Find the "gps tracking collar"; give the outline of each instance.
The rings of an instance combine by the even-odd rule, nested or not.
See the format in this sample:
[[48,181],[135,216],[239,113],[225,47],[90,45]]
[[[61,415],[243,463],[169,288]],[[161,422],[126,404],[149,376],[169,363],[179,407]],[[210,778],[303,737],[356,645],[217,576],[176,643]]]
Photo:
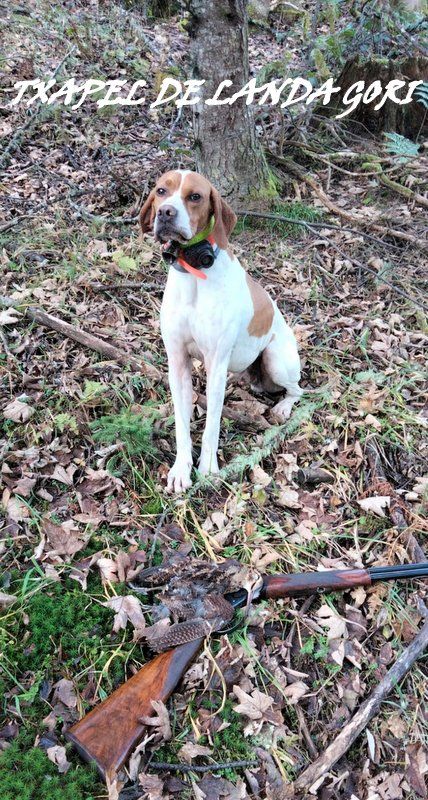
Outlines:
[[190,240],[184,244],[172,241],[168,243],[163,251],[163,256],[166,261],[171,262],[173,267],[181,272],[187,272],[201,279],[206,280],[207,276],[200,270],[207,269],[213,265],[219,251],[219,249],[211,235],[215,222],[212,216],[207,226]]

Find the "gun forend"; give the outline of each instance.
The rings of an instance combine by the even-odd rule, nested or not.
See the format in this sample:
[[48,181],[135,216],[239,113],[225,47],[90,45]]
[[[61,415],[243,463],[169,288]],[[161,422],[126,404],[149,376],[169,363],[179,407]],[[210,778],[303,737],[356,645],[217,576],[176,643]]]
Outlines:
[[343,591],[354,587],[371,585],[372,579],[368,571],[364,569],[344,569],[314,572],[263,576],[263,585],[259,596],[268,599],[302,596],[313,594],[319,589],[325,589],[329,591]]
[[107,698],[96,706],[85,716],[65,733],[66,738],[70,740],[84,759],[95,763],[101,776],[105,780],[112,781],[142,737],[146,726],[140,721],[142,717],[151,716],[154,712],[152,700],[166,701],[171,694],[202,645],[203,637],[160,654],[141,668],[137,673],[118,688]]

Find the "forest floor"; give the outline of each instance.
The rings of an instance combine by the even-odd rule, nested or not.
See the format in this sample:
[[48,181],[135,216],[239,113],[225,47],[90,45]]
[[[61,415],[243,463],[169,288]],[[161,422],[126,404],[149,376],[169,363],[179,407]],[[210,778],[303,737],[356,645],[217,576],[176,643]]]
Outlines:
[[[387,142],[350,123],[314,125],[278,151],[278,111],[261,119],[258,129],[267,142],[281,194],[273,210],[320,228],[241,217],[231,242],[236,255],[277,301],[298,336],[305,393],[286,428],[272,426],[268,412],[275,401],[234,383],[227,389],[226,404],[236,419],[223,419],[220,445],[221,481],[197,481],[189,494],[177,499],[164,493],[174,450],[173,413],[165,381],[167,366],[159,329],[159,309],[167,270],[151,237],[141,241],[135,215],[158,173],[174,166],[193,167],[190,115],[176,121],[177,109],[98,108],[90,102],[73,112],[62,107],[2,109],[0,135],[4,144],[2,190],[5,201],[0,221],[1,295],[14,301],[17,308],[0,306],[1,454],[0,536],[2,621],[0,631],[0,797],[4,800],[87,800],[106,797],[106,788],[66,743],[62,732],[152,657],[143,629],[154,621],[149,598],[133,590],[141,568],[159,564],[173,553],[212,561],[233,558],[259,571],[284,572],[408,563],[426,547],[426,477],[424,353],[427,330],[424,289],[426,209],[380,181],[378,172],[361,167],[374,156],[397,182],[423,195],[428,161],[423,149],[410,160],[387,151]],[[292,781],[335,737],[415,635],[426,611],[427,584],[422,581],[385,584],[302,600],[261,602],[235,632],[208,642],[165,709],[161,707],[140,751],[132,760],[122,798],[285,798]],[[52,4],[41,0],[5,7],[2,85],[11,93],[14,82],[56,73],[59,84],[71,77],[147,79],[149,97],[165,74],[182,75],[188,54],[187,37],[177,19],[153,24],[113,3]],[[311,796],[379,800],[427,797],[428,745],[427,669],[421,659],[387,699],[367,728]],[[80,344],[25,315],[34,306],[122,350],[129,357],[149,363],[158,379]],[[281,46],[267,31],[252,27],[249,56],[253,69],[287,56],[299,67],[298,21],[284,22]],[[202,365],[195,363],[193,438],[198,447],[204,424]],[[279,159],[286,155],[301,171],[292,175]],[[194,769],[156,768],[159,762],[192,765]],[[394,237],[374,227],[399,231]],[[325,194],[315,192],[308,175]]]

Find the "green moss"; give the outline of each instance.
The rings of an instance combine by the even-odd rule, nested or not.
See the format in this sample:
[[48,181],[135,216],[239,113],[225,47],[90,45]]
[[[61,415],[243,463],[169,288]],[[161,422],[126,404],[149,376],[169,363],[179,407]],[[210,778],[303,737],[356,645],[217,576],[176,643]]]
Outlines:
[[[46,716],[46,707],[39,699],[40,685],[45,678],[56,680],[68,673],[82,675],[82,689],[87,679],[85,672],[89,667],[101,672],[109,660],[108,672],[103,677],[102,693],[111,691],[126,678],[126,663],[134,647],[132,641],[122,641],[122,637],[112,633],[113,612],[100,604],[106,599],[100,595],[99,600],[81,591],[75,581],[68,579],[59,584],[54,584],[34,592],[34,585],[29,581],[21,610],[11,614],[0,631],[0,645],[4,661],[0,673],[0,695],[17,686],[20,690],[14,699],[18,707],[25,703],[27,715],[31,706],[35,715]],[[95,580],[90,577],[88,581],[89,590],[99,591],[99,579]],[[117,585],[117,593],[130,592],[125,586]],[[115,657],[109,661],[114,651]],[[19,589],[15,590],[19,597]]]
[[110,610],[102,606],[86,594],[76,589],[68,590],[61,584],[56,584],[44,592],[38,592],[29,599],[26,609],[29,621],[25,629],[30,634],[23,650],[17,656],[17,664],[23,670],[37,670],[59,657],[63,666],[71,665],[80,660],[82,651],[97,651],[100,644],[100,638],[111,631],[112,615]]
[[49,761],[46,755],[41,749],[32,746],[34,737],[24,733],[19,736],[5,751],[0,754],[0,794],[1,800],[35,800],[39,798],[45,800],[94,800],[106,795],[94,770],[89,767],[81,765],[72,766],[66,774],[60,775],[55,765]]

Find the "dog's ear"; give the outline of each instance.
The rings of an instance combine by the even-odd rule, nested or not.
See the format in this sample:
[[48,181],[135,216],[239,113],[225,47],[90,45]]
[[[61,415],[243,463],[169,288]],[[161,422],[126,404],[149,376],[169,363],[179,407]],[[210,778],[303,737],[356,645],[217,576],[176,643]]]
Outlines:
[[142,232],[144,233],[152,229],[155,214],[153,204],[155,197],[155,188],[150,193],[148,197],[142,207],[140,213],[140,224]]
[[215,188],[211,188],[211,201],[212,209],[215,219],[215,223],[213,231],[213,237],[220,248],[226,250],[228,246],[228,239],[236,224],[237,218],[232,209],[224,199],[222,199],[218,191]]

